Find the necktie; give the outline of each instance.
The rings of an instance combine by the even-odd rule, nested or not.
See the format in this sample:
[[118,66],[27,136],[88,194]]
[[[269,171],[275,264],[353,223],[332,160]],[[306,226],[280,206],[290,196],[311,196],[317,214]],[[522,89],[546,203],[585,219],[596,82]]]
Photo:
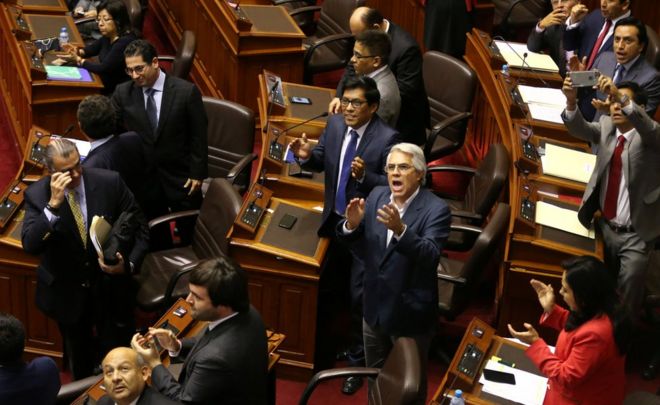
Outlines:
[[609,18],[605,22],[604,27],[599,36],[589,57],[587,65],[587,70],[591,69],[597,55],[611,27],[612,22]]
[[355,157],[358,137],[358,133],[354,130],[350,130],[350,135],[351,137],[347,146],[341,168],[335,202],[335,211],[343,215],[345,211],[347,203],[346,198],[346,188],[350,177],[351,167],[351,163]]
[[154,97],[155,89],[151,88],[144,90],[147,95],[147,107],[146,109],[148,117],[153,133],[155,133],[158,126],[158,121],[157,110],[155,101]]
[[615,69],[613,80],[613,83],[616,85],[620,82],[622,81],[625,70],[624,66],[620,64],[617,64],[617,66]]
[[610,162],[608,181],[603,210],[603,214],[606,219],[610,220],[616,216],[617,210],[617,204],[621,179],[622,162],[621,155],[625,145],[626,139],[623,135],[620,135],[617,140],[617,144]]
[[68,202],[76,223],[77,228],[84,246],[86,249],[87,236],[87,232],[81,208],[78,201],[75,191],[71,190],[68,190],[66,196]]

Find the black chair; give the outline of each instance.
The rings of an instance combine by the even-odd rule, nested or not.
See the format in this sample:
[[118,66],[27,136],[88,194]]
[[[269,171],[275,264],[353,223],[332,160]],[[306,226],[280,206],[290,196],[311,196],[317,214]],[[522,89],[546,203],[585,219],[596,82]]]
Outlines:
[[171,305],[177,298],[187,296],[188,289],[185,275],[202,260],[225,255],[228,247],[227,234],[239,212],[242,202],[240,195],[226,179],[212,179],[200,210],[186,211],[174,213],[157,218],[149,222],[149,226],[152,231],[159,225],[165,225],[164,233],[170,231],[169,225],[171,221],[177,221],[184,218],[197,217],[194,228],[191,245],[148,253],[143,262],[139,273],[134,277],[139,286],[136,300],[138,307],[147,312],[157,311]]
[[85,378],[62,385],[57,395],[56,405],[69,405],[77,398],[99,381],[101,377],[100,375],[94,375]]
[[[432,129],[428,133],[427,140],[424,150],[427,162],[433,161],[459,150],[463,145],[468,122],[471,116],[472,105],[476,90],[477,78],[473,70],[463,62],[449,55],[434,51],[427,51],[423,57],[423,70],[424,82],[430,108]],[[440,75],[451,79],[451,85],[437,79]]]
[[194,58],[196,50],[196,38],[194,32],[189,30],[184,30],[175,56],[169,55],[160,55],[158,58],[159,62],[167,62],[172,64],[170,74],[176,77],[187,80],[194,61]]
[[294,18],[304,15],[312,15],[319,11],[319,18],[304,43],[307,49],[304,58],[304,66],[303,81],[307,84],[312,84],[314,74],[331,71],[343,68],[347,65],[352,55],[353,45],[354,40],[349,27],[349,19],[355,8],[366,5],[366,0],[325,0],[322,6],[311,6],[298,8],[288,13]]
[[[289,14],[292,11],[303,7],[316,6],[316,0],[272,0],[272,4],[277,6],[281,6],[285,8]],[[314,23],[314,17],[313,13],[309,13],[305,12],[294,16],[294,20],[296,23],[305,34],[309,34],[309,31],[313,29]]]
[[525,41],[529,32],[537,23],[541,19],[551,11],[551,6],[549,1],[545,0],[493,0],[494,8],[493,32],[509,40],[514,40]]
[[395,342],[382,368],[349,367],[325,370],[316,374],[308,384],[299,401],[299,405],[306,405],[314,390],[321,382],[331,379],[353,376],[370,377],[376,377],[373,389],[369,393],[369,405],[406,405],[414,403],[419,393],[422,375],[422,367],[416,343],[411,337],[400,337]]

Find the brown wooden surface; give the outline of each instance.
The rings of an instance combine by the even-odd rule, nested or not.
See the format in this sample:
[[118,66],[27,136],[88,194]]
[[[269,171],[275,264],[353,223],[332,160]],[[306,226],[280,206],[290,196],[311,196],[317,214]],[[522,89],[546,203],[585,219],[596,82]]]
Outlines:
[[69,10],[64,0],[21,0],[15,1],[9,0],[4,2],[8,4],[17,4],[22,10],[25,13],[55,14],[62,15],[66,14]]
[[[257,112],[257,97],[259,93],[258,75],[265,69],[275,73],[287,81],[302,82],[303,64],[303,56],[302,39],[306,36],[294,25],[289,15],[282,15],[282,7],[251,5],[241,3],[241,7],[255,19],[250,32],[240,32],[234,21],[235,16],[216,0],[203,0],[192,2],[176,0],[150,0],[150,7],[164,28],[170,42],[176,46],[180,40],[183,30],[191,30],[195,33],[198,45],[191,76],[204,95],[228,99],[249,107]],[[275,19],[290,22],[281,32],[271,31],[271,24]]]

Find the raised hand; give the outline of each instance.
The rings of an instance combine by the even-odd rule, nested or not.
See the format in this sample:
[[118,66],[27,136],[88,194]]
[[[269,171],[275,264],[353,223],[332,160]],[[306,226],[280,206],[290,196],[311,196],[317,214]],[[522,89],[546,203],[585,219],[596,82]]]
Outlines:
[[563,83],[562,88],[562,93],[566,96],[567,102],[566,106],[567,110],[571,111],[576,109],[577,101],[577,90],[572,86],[572,82],[570,77],[571,76],[567,75]]
[[345,215],[347,221],[346,225],[349,230],[354,230],[359,225],[362,220],[364,216],[365,206],[365,200],[361,198],[354,198],[349,201],[346,208]]
[[328,113],[333,114],[337,114],[341,112],[341,103],[340,98],[336,97],[334,98],[333,98],[329,104],[328,109]]
[[358,179],[362,179],[365,173],[365,170],[366,166],[364,160],[358,156],[357,155],[351,163],[351,174],[353,178]]
[[289,147],[295,156],[303,160],[308,159],[311,153],[312,145],[308,140],[305,133],[303,133],[301,138],[297,138],[290,142]]
[[152,338],[149,338],[138,333],[136,333],[131,340],[131,346],[137,353],[141,355],[147,364],[152,368],[160,364],[160,357]]
[[396,235],[400,235],[404,232],[405,227],[402,221],[398,210],[394,204],[390,203],[382,206],[377,212],[377,220],[385,225],[389,229],[393,231]]
[[589,11],[587,7],[583,4],[576,4],[571,10],[570,19],[572,24],[576,23],[580,21],[587,15]]
[[534,329],[532,325],[528,323],[524,323],[524,327],[528,330],[523,332],[514,330],[511,324],[507,324],[509,330],[512,337],[516,338],[527,344],[531,344],[540,338],[539,337],[538,332]]
[[145,336],[149,338],[156,338],[161,346],[165,349],[169,351],[176,352],[181,349],[180,342],[172,331],[168,329],[160,328],[149,328],[149,330]]
[[585,71],[586,69],[587,61],[587,57],[586,56],[581,59],[583,60],[580,60],[577,55],[576,57],[575,55],[569,59],[568,64],[569,71]]
[[545,284],[537,280],[533,279],[530,280],[530,284],[537,294],[538,299],[540,304],[546,313],[551,313],[555,303],[555,297],[553,287],[549,284]]
[[50,195],[49,205],[54,208],[59,208],[63,201],[64,201],[66,188],[68,184],[72,182],[72,178],[69,172],[62,173],[60,172],[56,172],[52,174],[50,181],[51,197]]
[[543,18],[538,24],[539,28],[544,29],[550,26],[562,24],[566,21],[567,15],[566,11],[562,7],[555,9]]

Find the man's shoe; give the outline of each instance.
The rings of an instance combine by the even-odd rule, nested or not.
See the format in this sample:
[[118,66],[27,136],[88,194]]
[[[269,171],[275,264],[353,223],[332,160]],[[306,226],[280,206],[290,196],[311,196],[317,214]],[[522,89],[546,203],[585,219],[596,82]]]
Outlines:
[[352,376],[344,379],[343,385],[341,390],[343,394],[350,395],[354,394],[362,387],[363,383],[363,377]]
[[336,361],[344,361],[348,360],[349,356],[349,351],[347,348],[336,353],[336,358],[335,356]]

